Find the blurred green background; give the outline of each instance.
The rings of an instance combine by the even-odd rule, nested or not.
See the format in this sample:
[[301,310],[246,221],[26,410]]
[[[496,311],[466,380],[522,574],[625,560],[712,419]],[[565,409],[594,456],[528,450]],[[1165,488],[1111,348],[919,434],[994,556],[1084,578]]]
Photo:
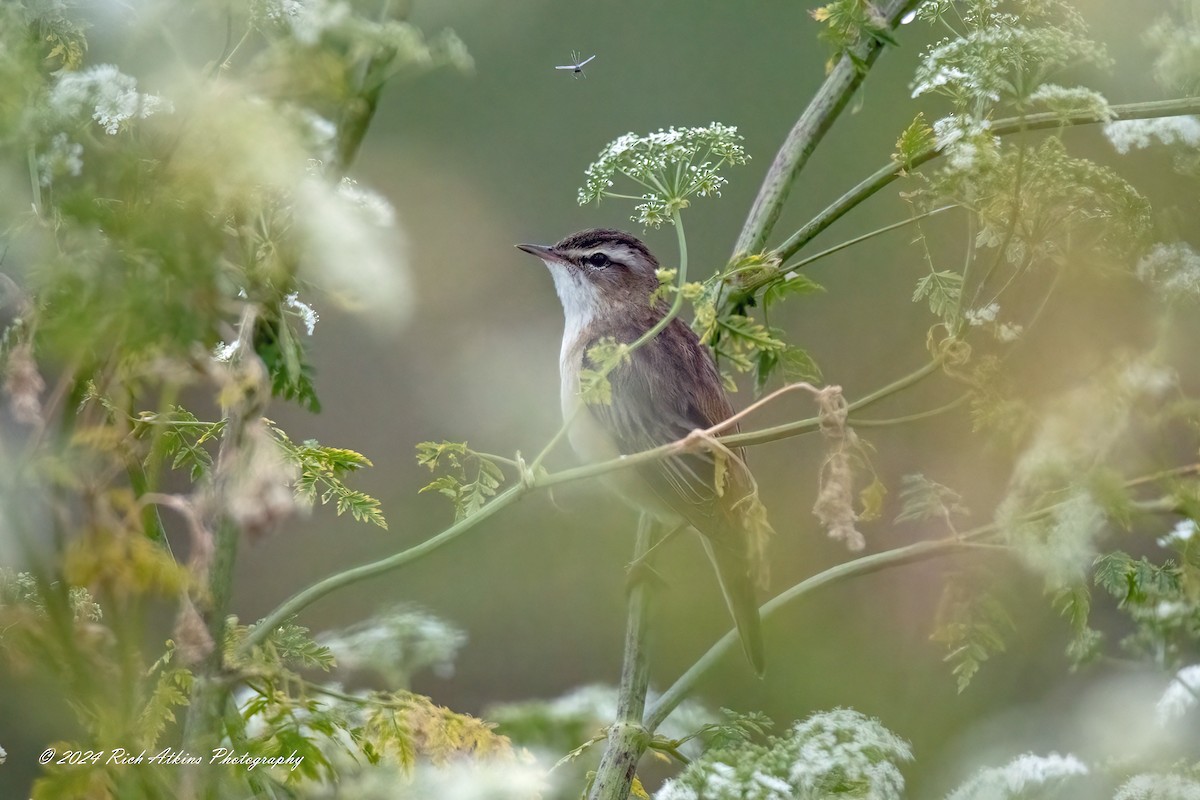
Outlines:
[[[352,176],[392,200],[407,240],[413,311],[393,325],[365,319],[319,296],[307,297],[322,316],[311,346],[324,412],[316,416],[279,404],[268,413],[292,436],[360,450],[376,463],[356,484],[381,499],[392,529],[384,533],[317,510],[312,518],[242,550],[232,608],[244,622],[256,619],[298,589],[337,570],[409,547],[449,525],[453,511],[441,497],[416,492],[430,477],[412,458],[417,441],[451,439],[494,453],[537,452],[560,424],[557,367],[562,315],[546,270],[511,246],[517,242],[550,242],[586,226],[632,227],[625,204],[579,207],[574,200],[585,167],[605,144],[622,133],[719,121],[739,127],[753,161],[727,173],[731,183],[720,199],[699,200],[685,215],[693,274],[704,276],[723,264],[777,147],[823,78],[827,53],[805,3],[783,0],[737,3],[618,0],[431,0],[416,3],[411,20],[427,32],[453,27],[476,60],[474,76],[440,72],[389,87]],[[758,682],[736,652],[701,685],[700,699],[715,707],[764,710],[782,726],[815,710],[847,705],[875,717],[913,743],[917,761],[908,771],[911,797],[938,797],[974,768],[1029,750],[1088,752],[1129,735],[1118,715],[1073,716],[1079,698],[1109,691],[1106,674],[1070,674],[1061,653],[1067,633],[1042,596],[1041,582],[998,555],[988,566],[1005,574],[1017,630],[1005,655],[989,663],[966,693],[958,695],[940,644],[928,641],[944,576],[962,565],[954,559],[922,563],[842,583],[786,610],[767,624],[768,674]],[[463,628],[470,636],[452,677],[420,676],[413,688],[456,710],[481,713],[489,704],[557,695],[577,685],[617,680],[634,517],[589,483],[532,496],[454,543],[405,569],[336,593],[305,611],[300,621],[318,631],[347,625],[396,600],[416,603]],[[810,272],[829,291],[800,299],[776,319],[852,400],[921,366],[930,316],[908,298],[925,265],[905,229],[829,257]],[[934,102],[909,100],[909,77],[931,30],[910,24],[873,70],[863,91],[831,131],[796,185],[772,241],[777,242],[864,176],[886,163],[897,135],[921,109],[931,121],[946,112]],[[876,469],[893,491],[880,521],[864,525],[869,553],[943,533],[920,525],[893,525],[899,476],[920,471],[961,491],[981,522],[1004,490],[1011,457],[973,436],[964,414],[863,433],[877,450]],[[750,457],[778,535],[771,549],[772,593],[850,557],[841,545],[826,540],[811,514],[822,451],[816,435],[758,447]],[[681,537],[658,557],[667,586],[656,609],[653,684],[664,689],[730,625],[710,570],[696,541]],[[1123,340],[1136,345],[1145,332],[1123,324],[1117,290],[1075,286],[1105,304],[1103,316],[1077,313],[1084,303],[1057,302],[1044,340],[1025,351],[1032,379],[1059,387],[1093,354]],[[1090,0],[1078,4],[1118,63],[1112,74],[1079,76],[1116,102],[1158,98],[1140,39],[1146,4],[1132,0]],[[69,724],[27,678],[0,686],[0,715],[10,762],[0,770],[0,797],[16,796],[36,770],[22,742],[45,742]],[[95,7],[89,63],[116,62],[152,90],[162,54],[139,46],[137,8],[111,2]],[[1076,151],[1116,165],[1156,202],[1196,202],[1170,195],[1168,157],[1136,154],[1118,161],[1094,129],[1071,134]],[[899,182],[814,242],[811,252],[908,215]],[[177,32],[182,49],[215,58],[224,32],[198,11],[195,19],[155,20]],[[937,378],[872,410],[884,418],[931,408],[956,396]],[[763,424],[813,415],[812,403],[796,395],[760,415]],[[675,261],[674,233],[660,229],[644,236],[665,265]],[[596,56],[582,80],[556,70],[574,51]],[[958,218],[930,228],[953,253],[964,231]],[[548,460],[552,470],[575,463],[564,447]],[[746,385],[734,404],[752,400]]]

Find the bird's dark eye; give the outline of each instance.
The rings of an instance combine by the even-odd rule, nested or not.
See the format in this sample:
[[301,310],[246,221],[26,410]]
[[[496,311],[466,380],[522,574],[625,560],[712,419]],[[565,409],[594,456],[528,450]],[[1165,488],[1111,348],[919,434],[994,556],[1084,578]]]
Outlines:
[[607,255],[602,252],[595,252],[586,257],[585,262],[589,267],[597,269],[603,269],[610,265],[610,260]]

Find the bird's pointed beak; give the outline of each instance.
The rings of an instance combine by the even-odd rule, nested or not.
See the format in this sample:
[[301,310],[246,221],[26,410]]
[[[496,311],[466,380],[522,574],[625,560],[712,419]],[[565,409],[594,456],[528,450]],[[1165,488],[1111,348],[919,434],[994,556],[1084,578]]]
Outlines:
[[525,252],[533,255],[544,261],[560,261],[552,247],[543,245],[527,244],[520,244],[514,245],[519,249]]

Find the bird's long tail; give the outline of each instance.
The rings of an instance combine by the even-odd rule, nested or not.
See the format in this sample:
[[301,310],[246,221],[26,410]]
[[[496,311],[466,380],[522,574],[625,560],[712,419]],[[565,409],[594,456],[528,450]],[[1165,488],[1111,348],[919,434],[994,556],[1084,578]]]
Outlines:
[[706,537],[701,537],[709,557],[715,569],[721,589],[730,612],[747,658],[756,675],[761,678],[765,671],[765,661],[762,631],[754,580],[750,573],[749,564],[746,556],[720,543],[714,543]]

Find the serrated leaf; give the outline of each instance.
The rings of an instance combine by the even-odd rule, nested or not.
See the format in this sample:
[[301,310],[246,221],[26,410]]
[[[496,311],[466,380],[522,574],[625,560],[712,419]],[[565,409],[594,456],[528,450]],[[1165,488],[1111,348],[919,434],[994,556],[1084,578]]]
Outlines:
[[805,295],[824,291],[824,287],[813,280],[803,273],[792,271],[787,274],[784,279],[770,284],[764,292],[763,301],[765,307],[769,307],[791,296]]
[[950,271],[934,271],[924,276],[918,281],[912,297],[914,303],[926,298],[931,312],[942,320],[948,323],[954,322],[961,293],[963,280],[960,274]]
[[923,112],[919,112],[912,122],[901,134],[896,143],[896,151],[891,158],[906,171],[913,169],[913,159],[926,152],[934,146],[936,140],[934,134],[933,128],[926,123]]

